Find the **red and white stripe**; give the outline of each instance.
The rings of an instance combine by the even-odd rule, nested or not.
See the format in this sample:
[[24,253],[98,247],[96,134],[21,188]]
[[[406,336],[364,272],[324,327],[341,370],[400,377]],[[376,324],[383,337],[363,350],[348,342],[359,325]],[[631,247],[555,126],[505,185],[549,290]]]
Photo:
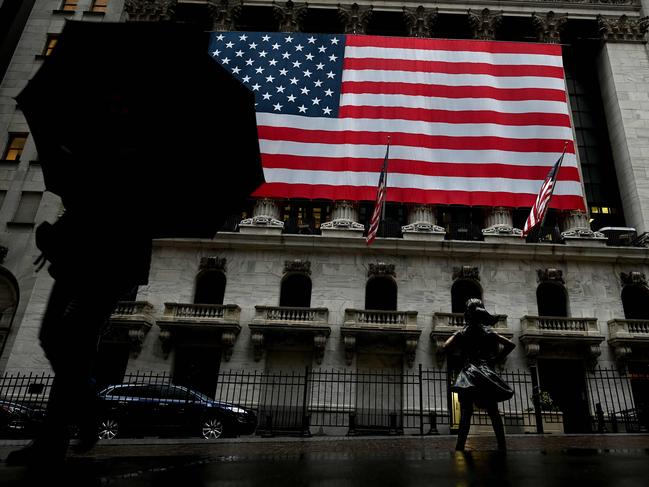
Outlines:
[[391,135],[390,179],[388,200],[419,203],[517,207],[532,206],[549,169],[561,154],[567,141],[566,153],[552,200],[552,207],[563,209],[585,209],[566,97],[560,46],[547,44],[357,36],[347,36],[339,115],[337,119],[258,113],[257,119],[266,183],[255,195],[280,198],[309,198],[373,200],[382,163],[385,139]]

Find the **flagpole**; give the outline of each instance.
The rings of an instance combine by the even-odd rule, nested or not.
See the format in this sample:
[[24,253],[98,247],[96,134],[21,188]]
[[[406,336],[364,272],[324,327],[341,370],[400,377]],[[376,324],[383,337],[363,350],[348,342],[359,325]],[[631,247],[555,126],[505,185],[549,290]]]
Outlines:
[[381,217],[381,222],[384,223],[385,214],[385,210],[387,198],[387,186],[388,170],[387,172],[388,166],[388,161],[389,157],[388,156],[389,152],[390,140],[390,136],[387,137],[386,155],[385,155],[383,168],[384,174],[384,180],[386,196],[382,202]]
[[[554,191],[556,184],[552,186],[552,190],[548,199],[547,206],[548,204],[548,210],[544,212],[542,219],[539,226],[538,242],[541,243],[542,232],[542,228],[546,219],[547,215],[549,212],[549,207]],[[568,141],[565,141],[563,151],[559,161],[559,164],[557,168],[556,180],[558,183],[558,178],[562,163],[567,149]]]

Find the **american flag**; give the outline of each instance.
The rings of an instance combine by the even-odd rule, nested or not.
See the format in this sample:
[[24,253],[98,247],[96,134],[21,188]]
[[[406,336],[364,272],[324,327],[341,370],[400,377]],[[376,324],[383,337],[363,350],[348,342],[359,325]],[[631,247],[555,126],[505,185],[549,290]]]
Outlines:
[[543,222],[551,199],[557,178],[565,153],[563,153],[556,162],[548,174],[541,187],[540,191],[527,219],[524,226],[522,236],[527,236],[532,229]]
[[562,209],[585,209],[567,103],[560,45],[549,44],[293,33],[224,32],[212,34],[209,54],[256,94],[258,131],[266,183],[254,195],[260,197],[373,201],[386,138],[391,134],[390,182],[388,200],[415,203],[521,207],[531,207],[550,165],[560,154],[566,140],[570,140],[551,206]]
[[366,239],[367,246],[369,245],[375,240],[383,214],[386,199],[387,187],[387,168],[389,153],[389,147],[390,141],[388,137],[388,142],[384,159],[383,166],[381,171],[377,188],[375,207],[371,218]]

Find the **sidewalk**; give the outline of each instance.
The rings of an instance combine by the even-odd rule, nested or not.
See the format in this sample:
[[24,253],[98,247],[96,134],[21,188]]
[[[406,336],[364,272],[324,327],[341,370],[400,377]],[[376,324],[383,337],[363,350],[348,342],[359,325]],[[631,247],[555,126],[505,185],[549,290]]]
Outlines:
[[[494,436],[469,436],[466,454],[454,453],[455,436],[406,436],[281,438],[261,438],[253,437],[207,441],[195,439],[126,439],[101,442],[87,455],[71,455],[59,473],[30,472],[26,469],[0,464],[0,483],[3,487],[60,482],[67,486],[74,485],[92,486],[115,485],[127,487],[154,486],[221,486],[225,487],[280,486],[356,487],[456,485],[479,486],[495,485],[554,486],[576,483],[597,486],[646,487],[649,483],[649,434],[563,435],[509,435],[507,455],[495,451],[496,444]],[[23,443],[3,441],[0,445],[0,458]]]

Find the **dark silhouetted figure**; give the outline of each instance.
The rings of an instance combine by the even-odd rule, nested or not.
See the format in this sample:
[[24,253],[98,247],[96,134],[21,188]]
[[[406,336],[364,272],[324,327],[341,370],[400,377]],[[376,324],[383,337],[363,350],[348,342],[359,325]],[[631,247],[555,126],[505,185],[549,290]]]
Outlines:
[[24,448],[10,453],[6,460],[7,464],[40,466],[61,463],[65,458],[70,440],[71,425],[77,427],[79,442],[73,447],[79,452],[89,451],[98,440],[98,401],[93,372],[100,336],[118,301],[139,285],[147,283],[151,257],[151,235],[145,228],[145,222],[138,222],[99,211],[81,210],[67,211],[53,224],[43,223],[36,229],[36,243],[42,254],[39,260],[45,259],[51,263],[48,269],[55,281],[42,322],[39,337],[41,345],[54,373],[44,424],[32,442]]
[[487,411],[491,419],[498,443],[498,449],[506,450],[506,443],[503,423],[496,403],[510,399],[513,395],[513,391],[495,372],[493,367],[496,360],[509,354],[516,346],[512,341],[489,328],[497,322],[497,318],[486,311],[480,299],[473,298],[468,300],[465,315],[465,327],[451,336],[444,344],[445,351],[455,348],[460,351],[464,363],[451,390],[458,393],[461,409],[461,415],[456,450],[463,452],[470,427],[474,405]]

